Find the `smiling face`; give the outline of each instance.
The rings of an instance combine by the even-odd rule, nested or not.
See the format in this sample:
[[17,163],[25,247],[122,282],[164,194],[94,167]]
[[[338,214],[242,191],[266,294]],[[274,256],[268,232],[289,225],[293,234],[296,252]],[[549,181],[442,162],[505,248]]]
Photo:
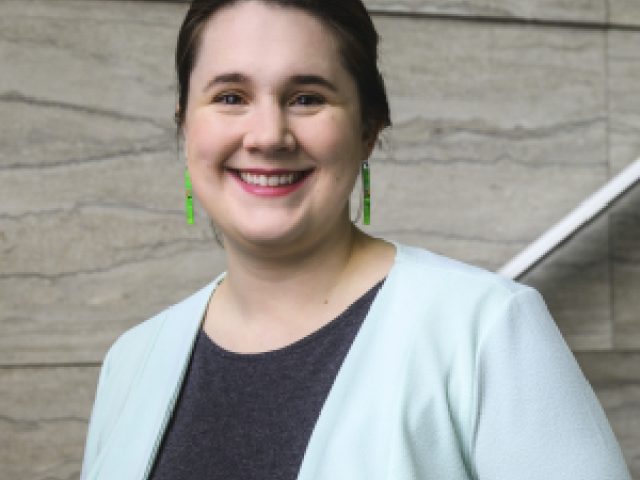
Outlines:
[[196,195],[223,234],[226,247],[302,249],[326,241],[350,228],[348,201],[361,163],[369,154],[374,138],[364,139],[357,88],[353,79],[342,65],[335,36],[315,18],[300,10],[265,4],[258,1],[242,1],[220,10],[209,19],[202,33],[200,49],[189,83],[189,96],[183,129],[188,166]]

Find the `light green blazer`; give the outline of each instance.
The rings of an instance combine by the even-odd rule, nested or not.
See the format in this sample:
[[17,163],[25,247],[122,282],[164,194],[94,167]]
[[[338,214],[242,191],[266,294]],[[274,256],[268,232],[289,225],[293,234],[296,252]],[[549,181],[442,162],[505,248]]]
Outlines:
[[[536,291],[484,271],[417,249],[398,245],[395,263],[373,304],[337,376],[312,433],[299,474],[299,480],[525,480],[631,480],[622,456],[602,409]],[[148,477],[164,431],[173,411],[205,309],[219,279],[193,295],[123,334],[108,351],[101,371],[85,449],[82,480],[140,480]]]

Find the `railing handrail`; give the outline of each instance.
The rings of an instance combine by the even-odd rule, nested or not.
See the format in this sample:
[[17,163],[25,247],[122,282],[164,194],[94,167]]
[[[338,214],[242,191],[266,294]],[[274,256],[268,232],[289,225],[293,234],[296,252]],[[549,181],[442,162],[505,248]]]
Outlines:
[[640,158],[638,158],[593,194],[586,199],[572,211],[528,246],[520,253],[498,270],[498,274],[514,279],[518,279],[533,268],[574,234],[590,223],[638,183],[640,183]]

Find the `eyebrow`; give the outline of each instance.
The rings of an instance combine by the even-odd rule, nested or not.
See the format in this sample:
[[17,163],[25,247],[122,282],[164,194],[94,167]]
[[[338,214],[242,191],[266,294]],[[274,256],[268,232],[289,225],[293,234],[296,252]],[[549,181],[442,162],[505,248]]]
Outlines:
[[240,73],[226,73],[215,76],[207,83],[203,89],[203,93],[207,91],[215,85],[219,84],[234,83],[248,83],[249,81],[248,77]]
[[290,82],[297,85],[318,85],[323,86],[334,92],[338,91],[337,90],[336,86],[328,80],[323,77],[317,75],[309,74],[302,74],[300,75],[295,75],[290,78]]
[[[337,92],[337,87],[327,79],[321,76],[313,74],[301,74],[291,76],[287,82],[296,85],[317,85],[325,87],[334,92]],[[203,92],[207,91],[215,85],[219,84],[236,83],[250,83],[250,78],[241,73],[235,72],[231,72],[218,75],[212,78],[204,87]]]

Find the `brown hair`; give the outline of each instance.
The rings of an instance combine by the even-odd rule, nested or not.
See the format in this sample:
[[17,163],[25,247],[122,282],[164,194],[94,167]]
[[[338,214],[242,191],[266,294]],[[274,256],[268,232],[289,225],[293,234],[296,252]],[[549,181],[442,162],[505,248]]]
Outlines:
[[[391,125],[389,107],[384,82],[377,65],[379,36],[366,9],[360,0],[258,0],[264,3],[300,9],[319,19],[322,23],[331,28],[335,34],[340,46],[340,53],[346,70],[352,75],[358,89],[363,124],[366,132],[370,133]],[[182,126],[185,120],[189,89],[189,80],[197,59],[203,29],[210,17],[220,9],[238,2],[242,0],[193,0],[180,28],[177,41],[176,60],[178,107],[175,118],[177,125]]]

